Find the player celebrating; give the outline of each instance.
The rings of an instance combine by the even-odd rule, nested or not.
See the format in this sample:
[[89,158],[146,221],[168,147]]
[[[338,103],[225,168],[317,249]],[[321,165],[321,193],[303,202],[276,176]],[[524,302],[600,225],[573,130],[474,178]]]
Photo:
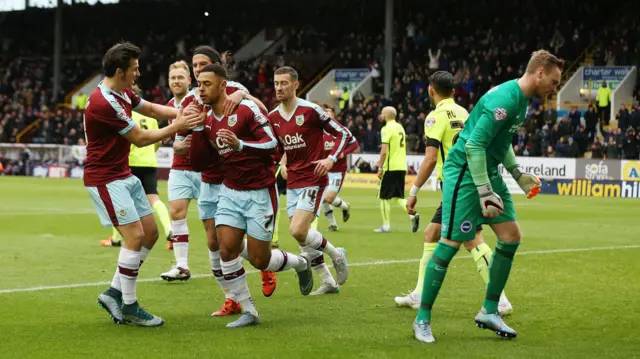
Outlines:
[[[232,294],[226,286],[222,273],[219,246],[216,236],[215,219],[218,203],[218,194],[224,177],[216,161],[211,161],[206,168],[202,168],[200,192],[198,199],[198,208],[207,236],[207,242],[209,250],[209,256],[213,274],[225,296],[225,302],[219,310],[214,312],[211,316],[223,316],[242,312],[240,304],[233,300]],[[220,55],[215,49],[205,45],[195,47],[193,54],[192,61],[194,77],[198,77],[201,70],[209,64],[224,64],[227,54]],[[251,100],[264,109],[264,104],[249,94],[247,89],[237,82],[227,81],[226,93],[230,96],[226,96],[224,108],[225,114],[236,108],[243,99]],[[187,264],[188,242],[188,232],[185,220],[182,235],[173,242],[182,249],[175,251],[177,262]],[[271,296],[277,287],[276,277],[274,273],[262,271],[262,288],[264,296]],[[163,278],[171,279],[190,278],[190,273],[177,265],[168,272],[162,274]],[[192,102],[204,105],[199,96],[199,90],[195,88],[190,91],[182,102],[183,107]],[[174,148],[179,147],[185,152],[189,151],[190,138],[186,137],[183,141],[174,141]],[[241,254],[247,257],[246,250]]]
[[515,254],[521,239],[521,233],[516,219],[514,206],[511,196],[498,168],[502,163],[530,199],[540,192],[540,182],[537,177],[521,172],[511,145],[513,136],[519,129],[525,118],[529,99],[535,96],[542,99],[555,90],[559,83],[564,62],[545,50],[533,52],[524,75],[519,79],[506,82],[491,89],[479,101],[467,120],[458,140],[450,151],[443,168],[442,237],[427,265],[419,313],[413,325],[415,339],[424,342],[434,342],[430,324],[431,310],[443,281],[449,264],[457,252],[461,242],[473,240],[478,226],[484,223],[490,224],[498,239],[495,252],[492,256],[488,282],[483,307],[474,319],[478,327],[495,331],[501,337],[514,338],[518,334],[505,324],[498,312],[498,301],[507,281]]
[[[84,174],[84,183],[104,227],[115,226],[124,238],[118,260],[118,265],[110,287],[98,297],[98,302],[116,323],[132,323],[143,326],[161,326],[165,321],[141,308],[136,297],[136,281],[141,263],[145,260],[158,238],[158,230],[148,201],[145,197],[140,180],[132,175],[128,163],[128,157],[131,143],[139,147],[148,146],[181,131],[201,125],[203,118],[194,108],[189,108],[184,112],[171,108],[146,102],[132,92],[131,87],[140,75],[138,61],[141,49],[130,43],[124,42],[115,45],[108,50],[102,61],[105,78],[91,94],[85,110],[85,123],[87,146],[87,157]],[[131,118],[132,109],[154,118],[176,118],[173,124],[158,130],[143,130]]]
[[242,306],[244,313],[239,319],[226,326],[231,328],[259,324],[259,315],[253,303],[246,281],[246,275],[239,258],[243,248],[243,236],[247,234],[246,248],[249,262],[256,268],[273,272],[294,269],[298,272],[301,292],[306,296],[313,288],[313,277],[309,259],[279,250],[271,250],[270,243],[273,233],[273,227],[278,210],[278,196],[275,184],[274,162],[271,155],[277,151],[278,143],[265,115],[254,102],[245,100],[228,116],[224,116],[227,74],[225,68],[217,64],[203,67],[198,78],[200,93],[203,102],[212,108],[204,128],[195,131],[190,152],[194,167],[201,167],[213,158],[219,158],[225,178],[219,193],[219,201],[216,215],[216,230],[219,243],[224,279],[233,296]]
[[[453,99],[455,82],[453,75],[445,71],[439,71],[430,76],[428,93],[435,108],[427,117],[425,123],[426,153],[407,200],[407,211],[414,214],[418,191],[431,175],[437,163],[438,175],[438,180],[442,182],[442,165],[450,149],[456,141],[469,113],[462,107],[456,104]],[[440,204],[434,216],[424,232],[424,249],[422,258],[420,262],[418,282],[414,291],[404,297],[395,297],[395,302],[401,306],[408,306],[415,309],[419,309],[426,265],[436,247],[440,236],[442,216],[442,204]],[[492,254],[491,248],[484,242],[481,232],[481,226],[477,226],[476,239],[464,242],[465,248],[470,252],[481,276],[486,285],[489,276],[488,264]],[[499,304],[499,311],[502,316],[508,313],[512,310],[511,304],[502,293]]]
[[[168,238],[172,237],[171,230],[171,221],[166,207],[158,195],[157,178],[157,160],[156,153],[160,145],[160,141],[156,143],[145,147],[138,148],[136,145],[131,145],[129,157],[129,166],[133,175],[140,180],[147,198],[152,208],[156,218],[160,223],[163,229],[164,235]],[[132,112],[132,118],[137,125],[145,130],[155,130],[159,129],[157,120],[150,117],[144,116],[136,112]],[[101,246],[121,246],[122,237],[116,228],[113,227],[111,238],[101,241]],[[133,92],[139,94],[138,90]]]
[[[296,97],[296,91],[299,85],[297,71],[290,67],[281,67],[274,72],[274,82],[277,100],[281,102],[269,115],[269,119],[286,153],[282,158],[281,167],[287,172],[287,212],[290,219],[290,233],[299,243],[303,251],[309,254],[314,268],[322,278],[323,284],[315,294],[321,294],[325,291],[335,292],[338,284],[343,285],[348,278],[347,258],[346,251],[342,248],[336,248],[315,229],[311,229],[311,225],[317,216],[327,182],[327,174],[333,167],[349,140],[348,132],[334,120],[319,106]],[[337,137],[336,143],[330,155],[325,158],[323,142],[323,130]],[[332,259],[337,277],[337,285],[324,262],[322,252],[327,253]]]
[[[347,155],[352,152],[359,151],[359,146],[357,141],[347,129],[344,129],[349,133],[350,141],[347,146],[338,157],[338,160],[331,170],[328,174],[328,178],[329,184],[325,192],[324,200],[322,205],[323,211],[329,223],[329,231],[338,231],[337,223],[333,214],[332,206],[342,209],[343,214],[343,222],[347,222],[350,217],[350,211],[349,204],[341,199],[338,195],[342,186],[347,170]],[[336,144],[336,137],[324,131],[323,139],[325,150],[328,156],[332,151]],[[327,107],[325,110],[333,119],[335,119],[333,111]]]
[[[374,232],[381,233],[390,231],[390,225],[391,199],[396,199],[398,204],[406,211],[406,200],[404,199],[405,179],[407,167],[406,154],[406,135],[403,126],[396,122],[396,110],[392,107],[384,107],[381,112],[380,119],[386,123],[381,130],[381,153],[377,164],[378,172],[378,177],[381,181],[378,196],[380,200],[380,205],[383,222],[381,227],[374,230]],[[415,232],[419,229],[419,215],[416,213],[409,215],[412,225],[412,231]]]

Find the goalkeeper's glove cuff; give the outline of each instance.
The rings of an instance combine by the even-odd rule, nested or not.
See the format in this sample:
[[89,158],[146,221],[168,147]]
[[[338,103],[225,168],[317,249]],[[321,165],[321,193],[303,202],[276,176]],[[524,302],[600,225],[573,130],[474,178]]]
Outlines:
[[519,166],[515,166],[510,172],[514,180],[518,181],[520,177],[521,177],[523,173],[520,170]]
[[480,196],[481,197],[493,193],[492,185],[489,183],[483,185],[477,186],[477,190]]

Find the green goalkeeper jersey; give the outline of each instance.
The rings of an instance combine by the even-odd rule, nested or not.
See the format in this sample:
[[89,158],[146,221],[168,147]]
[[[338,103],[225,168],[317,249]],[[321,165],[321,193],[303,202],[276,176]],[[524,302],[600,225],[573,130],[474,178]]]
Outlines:
[[[464,129],[460,132],[459,139],[450,151],[448,161],[463,165],[468,162],[467,153],[469,148],[483,149],[486,156],[486,170],[489,174],[496,173],[500,164],[504,161],[505,157],[512,147],[512,138],[519,130],[525,119],[528,101],[518,84],[517,80],[511,80],[489,90],[479,101],[472,111],[464,125]],[[473,167],[474,163],[470,162],[469,167]],[[472,175],[474,174],[473,168],[470,168]]]

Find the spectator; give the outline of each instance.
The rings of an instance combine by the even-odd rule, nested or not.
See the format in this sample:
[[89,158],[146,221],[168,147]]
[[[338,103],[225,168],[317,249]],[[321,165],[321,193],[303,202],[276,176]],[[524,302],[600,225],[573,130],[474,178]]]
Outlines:
[[546,152],[544,153],[544,157],[555,158],[556,156],[554,149],[550,144],[547,148]]
[[586,131],[589,141],[592,141],[595,137],[597,131],[596,128],[598,121],[598,116],[594,105],[590,104],[587,111],[584,116],[585,122]]
[[589,139],[588,140],[588,135],[585,130],[584,126],[580,126],[579,130],[573,135],[574,141],[576,144],[578,148],[580,155],[580,157],[584,156],[584,154],[586,151],[588,147]]
[[623,143],[624,159],[629,160],[633,160],[638,158],[638,141],[636,137],[636,133],[634,129],[629,129],[626,134],[626,137]]
[[568,137],[569,151],[569,157],[572,158],[576,158],[581,157],[581,153],[577,143],[572,137]]
[[555,147],[556,156],[562,158],[570,157],[569,156],[569,146],[567,142],[567,140],[565,136],[561,136],[563,137],[560,137],[558,142]]
[[541,144],[542,138],[539,133],[541,131],[537,131],[535,132],[531,132],[529,135],[528,145],[529,151],[529,156],[535,157],[539,157],[542,156],[542,148]]
[[622,104],[620,109],[616,114],[616,118],[618,122],[618,128],[621,128],[624,132],[631,124],[631,115],[629,111],[626,107],[625,104]]
[[81,110],[83,111],[85,109],[88,98],[88,96],[84,93],[81,90],[81,92],[77,94],[75,100],[74,109]]
[[573,133],[577,132],[581,124],[581,114],[577,106],[573,106],[568,116],[571,128],[571,133]]
[[618,147],[616,142],[615,137],[609,137],[609,140],[607,144],[606,151],[606,158],[609,159],[617,159],[619,158],[618,153]]
[[591,158],[594,159],[602,159],[604,154],[604,148],[602,144],[599,139],[599,138],[595,137],[594,142],[591,146]]
[[434,54],[431,49],[428,50],[429,60],[429,70],[436,71],[440,68],[439,60],[441,56],[441,49],[437,49],[437,53]]

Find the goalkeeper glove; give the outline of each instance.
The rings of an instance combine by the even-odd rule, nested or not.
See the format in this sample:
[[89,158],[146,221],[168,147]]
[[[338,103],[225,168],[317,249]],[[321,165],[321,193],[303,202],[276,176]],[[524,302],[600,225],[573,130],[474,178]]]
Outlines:
[[540,193],[540,187],[541,183],[539,179],[534,175],[526,173],[521,172],[517,166],[510,172],[522,190],[527,194],[527,198],[530,199],[534,197]]
[[482,209],[483,216],[488,218],[492,218],[497,216],[501,214],[504,209],[504,205],[502,200],[499,195],[494,192],[490,184],[486,184],[477,187],[478,192],[480,197],[480,202]]

